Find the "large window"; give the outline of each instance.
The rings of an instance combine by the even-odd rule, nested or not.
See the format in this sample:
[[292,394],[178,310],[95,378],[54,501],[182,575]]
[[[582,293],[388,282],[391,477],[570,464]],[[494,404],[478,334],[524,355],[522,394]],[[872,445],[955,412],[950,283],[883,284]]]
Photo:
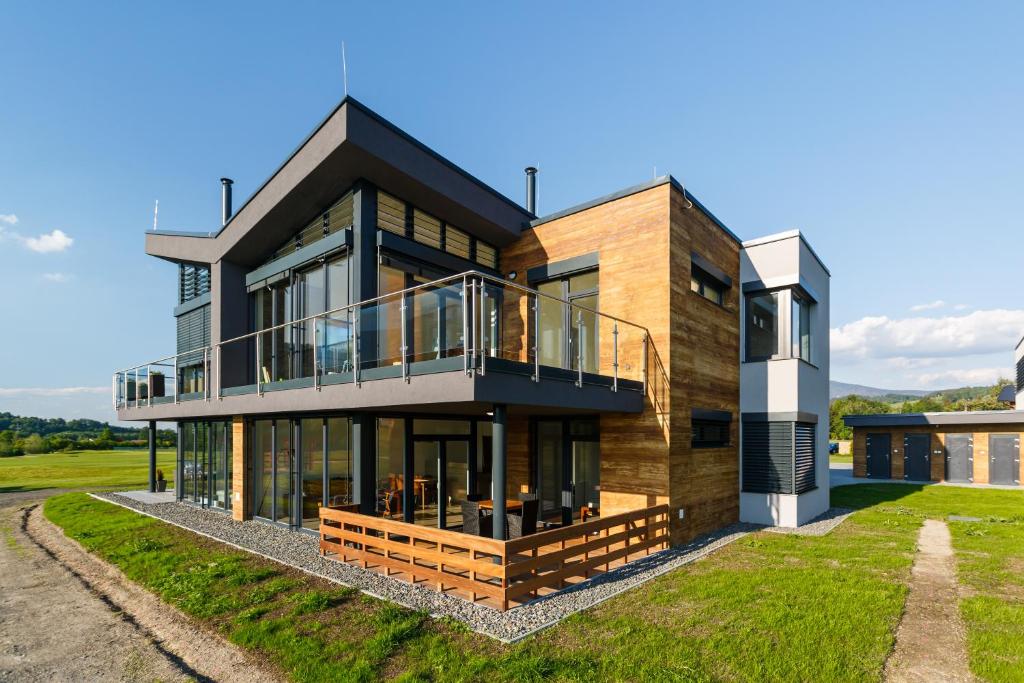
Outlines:
[[179,485],[177,489],[177,499],[206,507],[224,510],[231,510],[232,473],[231,430],[230,422],[215,421],[211,422],[185,422],[181,424],[178,458]]
[[745,298],[745,336],[746,340],[745,361],[749,362],[793,358],[798,358],[811,363],[812,354],[812,326],[814,301],[803,294],[801,290],[785,288],[776,290],[748,293]]
[[598,289],[599,275],[597,269],[537,284],[537,289],[543,296],[539,297],[539,326],[538,344],[541,364],[575,370],[579,368],[581,359],[584,372],[599,372],[599,350],[598,319],[599,297]]

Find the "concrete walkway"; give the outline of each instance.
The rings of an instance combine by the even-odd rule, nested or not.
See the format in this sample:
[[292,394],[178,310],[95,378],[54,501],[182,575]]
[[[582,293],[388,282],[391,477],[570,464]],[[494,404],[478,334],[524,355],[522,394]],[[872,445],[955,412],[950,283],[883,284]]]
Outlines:
[[905,484],[928,485],[991,489],[1000,490],[1024,490],[1022,486],[945,482],[919,481],[900,479],[882,479],[859,477],[853,477],[853,467],[851,463],[830,463],[830,488],[835,488],[839,486],[869,484]]
[[929,683],[941,681],[973,681],[968,666],[965,631],[958,609],[958,593],[954,553],[951,544],[951,537],[947,524],[937,520],[926,520],[920,530],[917,553],[912,570],[911,581],[902,619],[896,635],[895,649],[886,665],[886,681],[902,683]]

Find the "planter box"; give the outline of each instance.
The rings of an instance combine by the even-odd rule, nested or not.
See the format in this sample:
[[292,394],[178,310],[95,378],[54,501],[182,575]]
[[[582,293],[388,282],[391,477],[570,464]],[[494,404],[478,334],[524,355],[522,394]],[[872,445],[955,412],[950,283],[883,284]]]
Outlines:
[[165,376],[162,374],[154,374],[151,376],[152,388],[152,393],[154,397],[161,397],[165,396]]

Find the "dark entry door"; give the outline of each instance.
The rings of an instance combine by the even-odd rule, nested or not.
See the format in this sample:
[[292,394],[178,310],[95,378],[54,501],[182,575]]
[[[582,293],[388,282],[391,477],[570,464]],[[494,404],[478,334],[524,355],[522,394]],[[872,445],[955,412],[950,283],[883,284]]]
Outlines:
[[1019,484],[1019,435],[989,435],[989,483],[994,484],[1015,485]]
[[904,478],[913,481],[930,481],[930,434],[906,434],[904,440]]
[[866,437],[867,476],[871,478],[887,479],[891,477],[890,470],[891,436],[886,433],[869,434]]
[[967,483],[973,481],[973,436],[969,434],[946,434],[945,441],[946,480],[952,482]]

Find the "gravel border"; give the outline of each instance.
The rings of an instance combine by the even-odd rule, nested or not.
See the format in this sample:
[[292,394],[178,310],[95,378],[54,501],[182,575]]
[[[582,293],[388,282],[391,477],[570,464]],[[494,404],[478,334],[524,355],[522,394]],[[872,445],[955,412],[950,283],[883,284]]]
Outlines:
[[829,533],[851,515],[856,510],[845,508],[832,507],[808,523],[797,528],[777,527],[765,527],[765,530],[770,532],[803,536],[823,536]]
[[737,523],[700,537],[686,544],[657,552],[565,589],[504,612],[406,582],[321,556],[317,536],[253,520],[238,522],[226,514],[185,504],[146,504],[117,493],[96,493],[91,496],[146,515],[327,580],[355,588],[372,596],[427,613],[436,618],[455,618],[475,631],[506,643],[517,642],[570,616],[647,582],[667,572],[697,560],[752,532],[763,529],[758,525]]

